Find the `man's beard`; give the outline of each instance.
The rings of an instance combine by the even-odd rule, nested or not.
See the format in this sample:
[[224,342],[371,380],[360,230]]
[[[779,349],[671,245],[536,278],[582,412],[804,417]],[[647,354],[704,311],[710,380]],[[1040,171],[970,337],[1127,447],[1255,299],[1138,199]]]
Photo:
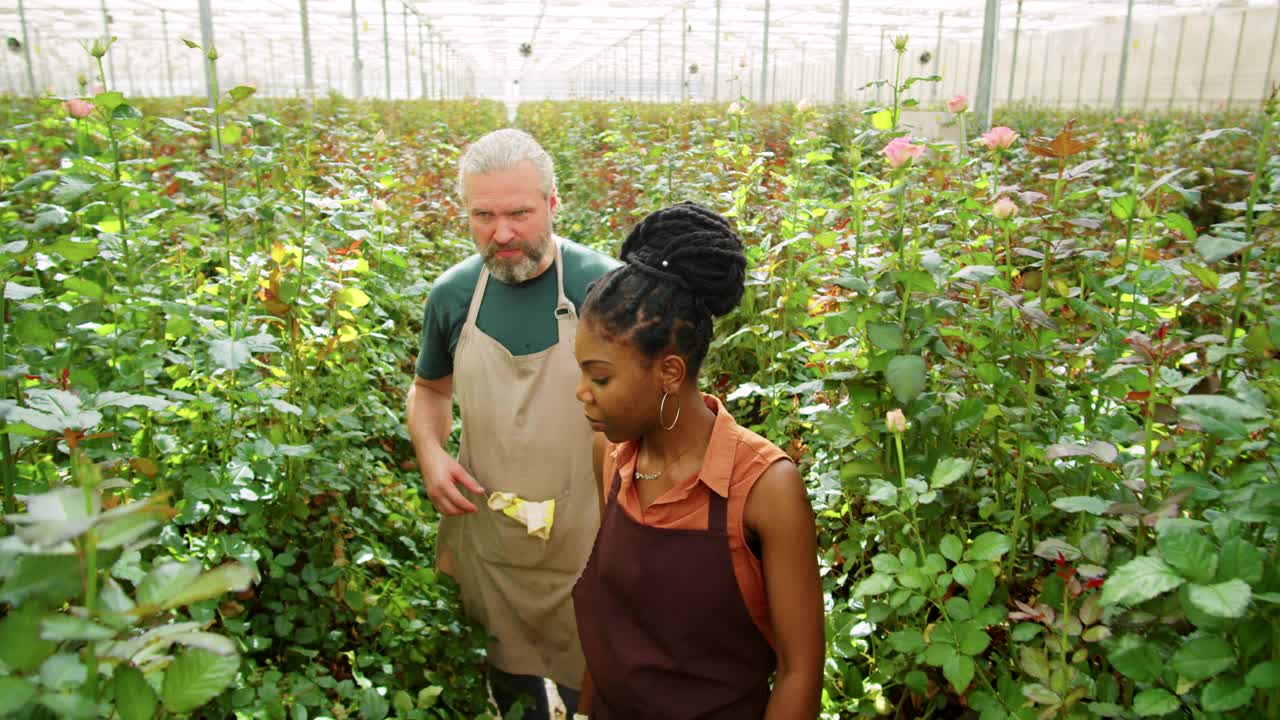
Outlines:
[[[500,281],[507,284],[520,284],[526,282],[536,276],[551,245],[550,233],[546,233],[533,243],[516,247],[511,244],[502,247],[496,242],[489,245],[483,256],[484,264],[491,274]],[[523,253],[519,258],[509,260],[496,257],[496,252],[518,248]]]

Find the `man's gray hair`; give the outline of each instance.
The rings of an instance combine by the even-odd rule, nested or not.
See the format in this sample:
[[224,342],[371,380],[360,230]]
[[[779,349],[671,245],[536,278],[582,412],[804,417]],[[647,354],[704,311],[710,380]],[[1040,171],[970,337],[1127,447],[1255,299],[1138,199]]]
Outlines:
[[506,128],[489,133],[469,145],[461,156],[458,167],[457,190],[458,197],[466,201],[465,179],[472,174],[485,174],[514,168],[524,161],[531,162],[538,173],[542,194],[549,199],[556,188],[555,170],[552,158],[530,134],[514,128]]

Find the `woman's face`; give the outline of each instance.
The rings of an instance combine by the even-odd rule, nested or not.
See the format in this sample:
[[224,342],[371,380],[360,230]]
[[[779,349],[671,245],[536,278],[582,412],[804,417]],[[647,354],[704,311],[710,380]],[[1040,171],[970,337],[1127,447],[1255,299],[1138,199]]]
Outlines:
[[663,391],[663,380],[659,363],[646,357],[629,343],[612,340],[602,335],[594,322],[586,318],[578,324],[575,349],[581,372],[576,391],[576,398],[583,403],[585,415],[595,431],[603,433],[614,444],[640,437],[658,422],[658,410]]

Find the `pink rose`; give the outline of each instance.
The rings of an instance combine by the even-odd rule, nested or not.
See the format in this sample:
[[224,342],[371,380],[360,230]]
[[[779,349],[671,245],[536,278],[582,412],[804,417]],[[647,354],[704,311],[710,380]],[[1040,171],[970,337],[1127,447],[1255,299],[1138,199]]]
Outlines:
[[965,112],[968,107],[968,101],[965,95],[957,93],[952,98],[948,100],[946,106],[948,111],[954,114]]
[[386,202],[379,198],[373,198],[371,202],[372,209],[378,212],[384,212],[388,209]]
[[910,135],[894,138],[882,150],[892,168],[898,168],[910,163],[921,155],[926,148],[922,145],[915,145],[911,143]]
[[94,104],[88,100],[81,98],[73,98],[73,99],[63,102],[62,105],[69,115],[75,118],[80,119],[87,117],[94,111]]
[[887,429],[892,432],[900,434],[906,431],[907,422],[904,414],[901,409],[895,409],[888,412],[885,419]]
[[105,87],[100,83],[95,83],[91,89],[92,94],[96,95],[101,94],[105,92]]
[[1018,207],[1008,196],[1002,196],[997,200],[993,206],[993,213],[997,218],[1006,219],[1017,215],[1018,211]]
[[981,137],[982,143],[989,149],[993,150],[1009,148],[1019,137],[1018,133],[1007,127],[1003,126],[998,126],[985,133]]

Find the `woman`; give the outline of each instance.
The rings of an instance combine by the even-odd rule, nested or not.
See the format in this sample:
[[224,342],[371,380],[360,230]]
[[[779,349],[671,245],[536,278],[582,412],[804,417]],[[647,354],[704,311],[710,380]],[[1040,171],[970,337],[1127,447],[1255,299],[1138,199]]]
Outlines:
[[746,263],[742,243],[722,217],[696,204],[684,203],[648,215],[628,236],[620,253],[625,265],[596,280],[584,301],[575,350],[582,374],[576,393],[594,430],[609,440],[595,446],[595,467],[602,495],[602,524],[593,552],[574,591],[576,615],[588,671],[582,699],[592,718],[651,720],[698,718],[750,719],[815,718],[819,710],[824,650],[822,597],[816,558],[816,535],[811,507],[798,469],[780,448],[736,423],[716,397],[699,393],[696,379],[712,338],[712,317],[729,313],[742,299]]

